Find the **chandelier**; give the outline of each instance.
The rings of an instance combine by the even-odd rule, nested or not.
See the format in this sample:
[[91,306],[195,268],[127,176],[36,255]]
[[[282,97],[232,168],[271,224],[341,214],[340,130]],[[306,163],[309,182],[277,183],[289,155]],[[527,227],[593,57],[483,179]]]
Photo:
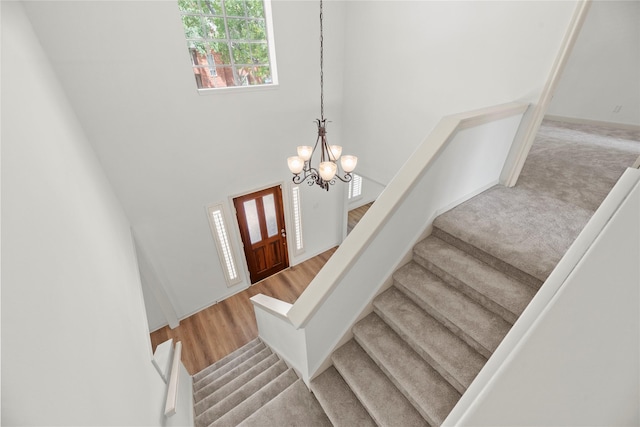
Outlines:
[[[320,118],[316,120],[318,134],[314,147],[304,145],[297,147],[297,156],[287,157],[288,166],[293,175],[293,183],[299,184],[305,181],[311,186],[315,184],[328,191],[330,186],[336,182],[336,178],[343,182],[350,182],[353,178],[351,172],[355,169],[358,157],[350,155],[342,155],[342,147],[338,145],[329,145],[326,136],[326,125],[327,121],[324,117],[324,100],[323,87],[324,83],[323,72],[323,3],[320,1]],[[317,167],[312,166],[312,157],[318,149],[320,159]],[[343,172],[339,172],[338,159]]]

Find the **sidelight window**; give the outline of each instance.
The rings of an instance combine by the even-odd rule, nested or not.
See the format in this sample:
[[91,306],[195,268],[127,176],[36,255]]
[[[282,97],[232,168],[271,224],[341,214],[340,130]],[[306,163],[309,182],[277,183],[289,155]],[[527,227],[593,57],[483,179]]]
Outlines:
[[354,173],[353,174],[353,179],[349,182],[348,193],[348,200],[354,199],[362,195],[362,177]]
[[230,239],[224,212],[222,204],[218,204],[209,206],[208,211],[209,220],[213,236],[217,246],[219,259],[224,271],[227,284],[229,286],[239,283],[241,279],[238,273],[238,269]]
[[295,253],[298,254],[302,253],[304,249],[302,230],[301,200],[300,199],[300,190],[299,186],[293,186],[291,195],[292,205],[292,213],[294,225],[295,239]]

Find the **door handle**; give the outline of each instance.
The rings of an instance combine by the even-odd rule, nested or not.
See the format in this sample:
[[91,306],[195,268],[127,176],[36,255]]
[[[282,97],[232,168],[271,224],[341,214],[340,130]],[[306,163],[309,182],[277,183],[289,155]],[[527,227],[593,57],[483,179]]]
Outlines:
[[284,229],[281,230],[281,235],[282,237],[286,237],[286,230]]

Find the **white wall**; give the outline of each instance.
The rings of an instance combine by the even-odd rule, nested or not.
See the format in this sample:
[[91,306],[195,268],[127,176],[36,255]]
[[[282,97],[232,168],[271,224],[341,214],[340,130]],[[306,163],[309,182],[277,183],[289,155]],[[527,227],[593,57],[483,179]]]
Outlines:
[[500,372],[487,383],[487,388],[462,418],[455,421],[455,425],[482,426],[546,425],[563,426],[637,426],[640,422],[640,366],[640,270],[637,265],[640,254],[640,188],[637,184],[569,276],[560,289],[500,368]]
[[359,168],[361,173],[385,185],[442,116],[512,101],[536,102],[546,81],[575,7],[576,1],[549,2],[528,1],[355,1],[347,3],[343,120],[345,124],[343,139],[351,144],[360,157]]
[[[564,117],[627,124],[640,126],[640,46],[640,1],[593,1],[583,27],[548,110],[548,114]],[[617,106],[622,108],[615,112]]]
[[[27,20],[21,2],[2,2],[2,369],[2,425],[162,425],[165,386],[151,363],[151,351],[134,250],[128,221],[105,176]],[[188,414],[182,407],[181,420]]]
[[[229,197],[292,179],[285,162],[297,145],[314,143],[317,133],[314,120],[319,114],[319,11],[317,2],[273,1],[276,51],[280,85],[276,88],[207,95],[198,95],[187,51],[176,1],[30,1],[25,7],[68,96],[133,226],[138,242],[155,268],[158,282],[148,284],[162,287],[180,319],[249,285],[248,277],[230,289],[226,285],[205,211],[207,204],[223,202],[230,209]],[[339,243],[342,222],[342,193],[333,189],[329,193],[305,186],[302,194],[306,250],[302,256],[291,259],[292,265]],[[329,139],[333,144],[341,141],[341,112],[344,3],[328,2],[325,6],[325,115],[331,122],[328,127]]]

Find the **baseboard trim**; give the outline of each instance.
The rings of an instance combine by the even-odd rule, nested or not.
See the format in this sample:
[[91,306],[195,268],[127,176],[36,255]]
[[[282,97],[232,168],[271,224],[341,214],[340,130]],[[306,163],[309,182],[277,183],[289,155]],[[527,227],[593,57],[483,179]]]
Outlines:
[[636,125],[624,123],[612,122],[596,120],[580,118],[554,115],[545,115],[544,119],[552,121],[570,123],[575,124],[579,124],[601,126],[619,129],[635,131],[640,131],[640,125]]

